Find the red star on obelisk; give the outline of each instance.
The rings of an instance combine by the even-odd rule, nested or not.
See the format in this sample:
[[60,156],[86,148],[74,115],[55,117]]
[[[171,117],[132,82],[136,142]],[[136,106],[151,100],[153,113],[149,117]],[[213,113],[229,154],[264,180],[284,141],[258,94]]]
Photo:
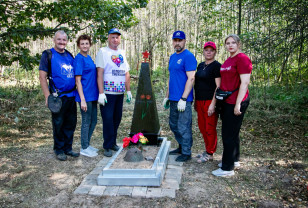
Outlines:
[[144,62],[146,63],[148,58],[150,54],[151,53],[148,53],[147,49],[146,51],[141,54],[143,54]]

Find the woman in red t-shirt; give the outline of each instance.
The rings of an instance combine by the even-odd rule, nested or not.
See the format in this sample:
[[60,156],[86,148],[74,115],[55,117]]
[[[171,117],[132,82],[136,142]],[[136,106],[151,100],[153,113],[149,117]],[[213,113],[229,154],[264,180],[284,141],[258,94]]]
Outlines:
[[239,134],[245,112],[249,104],[249,95],[248,86],[250,81],[250,77],[252,69],[252,63],[248,56],[240,51],[240,39],[236,34],[231,34],[225,40],[225,46],[230,55],[230,57],[225,61],[220,70],[221,78],[221,82],[220,89],[224,91],[234,91],[222,104],[222,111],[221,115],[222,123],[222,129],[223,151],[222,162],[218,164],[220,168],[212,172],[213,175],[218,176],[230,176],[234,175],[234,167],[239,167],[240,145]]

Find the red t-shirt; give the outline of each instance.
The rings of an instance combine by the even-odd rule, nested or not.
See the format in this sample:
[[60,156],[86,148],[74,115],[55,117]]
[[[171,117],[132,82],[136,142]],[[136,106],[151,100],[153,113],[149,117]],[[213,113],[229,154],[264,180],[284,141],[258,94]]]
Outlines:
[[[251,74],[252,70],[252,63],[248,56],[243,53],[239,53],[234,57],[229,57],[220,68],[221,79],[221,83],[220,88],[225,91],[232,91],[240,87],[241,82],[240,79],[240,74]],[[235,104],[238,94],[239,90],[238,90],[234,92],[224,101],[230,104]],[[248,97],[249,93],[248,89],[243,99],[243,101]]]

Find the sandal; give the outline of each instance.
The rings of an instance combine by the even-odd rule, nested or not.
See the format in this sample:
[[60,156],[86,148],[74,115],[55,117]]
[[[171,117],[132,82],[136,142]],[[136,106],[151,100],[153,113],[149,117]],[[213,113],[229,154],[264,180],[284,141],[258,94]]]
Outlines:
[[206,154],[205,156],[201,157],[196,161],[199,163],[204,163],[208,161],[212,161],[213,160],[213,156],[211,155]]
[[206,156],[207,154],[205,150],[202,154],[199,154],[195,157],[197,158],[201,158]]

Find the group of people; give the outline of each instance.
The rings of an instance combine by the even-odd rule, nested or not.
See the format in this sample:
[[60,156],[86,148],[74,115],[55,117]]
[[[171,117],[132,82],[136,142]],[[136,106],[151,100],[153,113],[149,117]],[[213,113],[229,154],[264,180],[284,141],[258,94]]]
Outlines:
[[[179,154],[175,161],[184,162],[191,159],[191,148],[193,144],[192,131],[192,103],[195,97],[194,108],[198,116],[198,125],[204,140],[205,148],[204,152],[196,156],[199,163],[203,163],[213,159],[213,155],[216,151],[217,143],[217,136],[218,108],[222,123],[222,133],[223,149],[222,162],[218,164],[219,168],[211,173],[217,176],[234,176],[234,167],[239,167],[240,145],[239,134],[245,112],[249,104],[249,93],[248,88],[252,67],[251,59],[240,51],[241,43],[239,37],[233,34],[228,36],[225,40],[225,48],[230,54],[229,58],[221,65],[215,58],[217,48],[214,42],[205,42],[203,49],[204,61],[197,66],[197,61],[195,57],[189,50],[185,49],[186,41],[186,34],[182,31],[174,31],[172,38],[175,53],[171,55],[169,62],[169,80],[163,104],[167,110],[170,106],[169,126],[180,146],[168,154]],[[48,97],[52,94],[56,96],[58,92],[62,100],[62,106],[60,112],[52,114],[52,120],[54,144],[54,149],[57,159],[63,161],[67,160],[67,156],[78,157],[79,153],[73,152],[72,147],[73,139],[77,121],[77,112],[76,101],[79,105],[82,119],[81,126],[81,147],[80,154],[90,157],[97,156],[98,149],[91,146],[90,141],[97,122],[97,105],[99,104],[100,111],[103,123],[104,155],[108,157],[112,157],[112,150],[117,152],[117,132],[122,116],[124,94],[127,90],[127,102],[131,102],[130,80],[129,67],[123,50],[118,48],[121,41],[121,33],[116,27],[108,31],[108,46],[99,49],[94,63],[89,53],[92,42],[89,35],[80,35],[77,40],[77,45],[80,51],[75,58],[65,49],[68,41],[68,35],[63,31],[56,31],[54,38],[54,46],[51,50],[52,56],[48,55],[47,51],[43,52],[40,63],[39,70],[40,83],[48,106]],[[218,89],[231,95],[222,101],[217,99],[215,95]]]
[[[118,127],[121,122],[124,94],[127,90],[127,102],[131,102],[132,96],[130,89],[130,81],[129,68],[124,51],[118,48],[121,41],[121,33],[116,27],[108,31],[108,46],[100,49],[94,62],[89,54],[89,51],[92,44],[90,36],[86,35],[79,36],[77,40],[77,45],[80,51],[75,58],[66,49],[68,38],[67,34],[61,30],[56,32],[53,39],[54,43],[54,47],[50,49],[52,56],[49,56],[47,50],[42,53],[39,69],[39,76],[40,82],[45,98],[45,105],[48,106],[48,98],[51,94],[61,97],[62,102],[62,106],[59,112],[52,113],[52,121],[54,145],[53,149],[56,155],[57,159],[63,161],[67,160],[67,156],[78,157],[80,154],[89,157],[93,157],[97,156],[98,149],[91,146],[90,141],[97,123],[97,105],[99,105],[103,123],[104,155],[108,157],[112,156],[112,150],[116,151],[119,150],[116,140]],[[76,101],[79,105],[82,119],[81,126],[81,146],[80,153],[74,152],[72,148],[73,139],[77,121],[77,110]]]
[[[194,108],[197,112],[198,118],[198,125],[204,140],[205,150],[203,153],[197,155],[197,162],[202,163],[212,160],[217,147],[217,136],[218,108],[220,117],[222,121],[222,133],[223,149],[222,162],[218,164],[219,169],[212,171],[213,175],[222,177],[235,175],[234,168],[240,166],[239,160],[240,152],[240,141],[239,134],[245,112],[249,104],[249,94],[248,87],[252,70],[252,63],[248,56],[241,52],[241,45],[240,38],[234,34],[227,36],[225,40],[225,47],[230,55],[226,61],[221,65],[215,58],[217,48],[215,43],[210,41],[205,43],[203,49],[203,53],[205,60],[197,66],[197,62],[194,56],[189,50],[185,49],[186,39],[186,34],[182,31],[174,31],[172,39],[175,53],[171,55],[169,62],[169,80],[165,98],[163,102],[165,109],[170,108],[169,124],[172,131],[179,146],[168,154],[172,155],[179,154],[175,161],[184,162],[191,159],[191,148],[193,143],[192,134],[192,116],[193,90],[195,94]],[[230,95],[223,99],[216,97],[216,90]]]

